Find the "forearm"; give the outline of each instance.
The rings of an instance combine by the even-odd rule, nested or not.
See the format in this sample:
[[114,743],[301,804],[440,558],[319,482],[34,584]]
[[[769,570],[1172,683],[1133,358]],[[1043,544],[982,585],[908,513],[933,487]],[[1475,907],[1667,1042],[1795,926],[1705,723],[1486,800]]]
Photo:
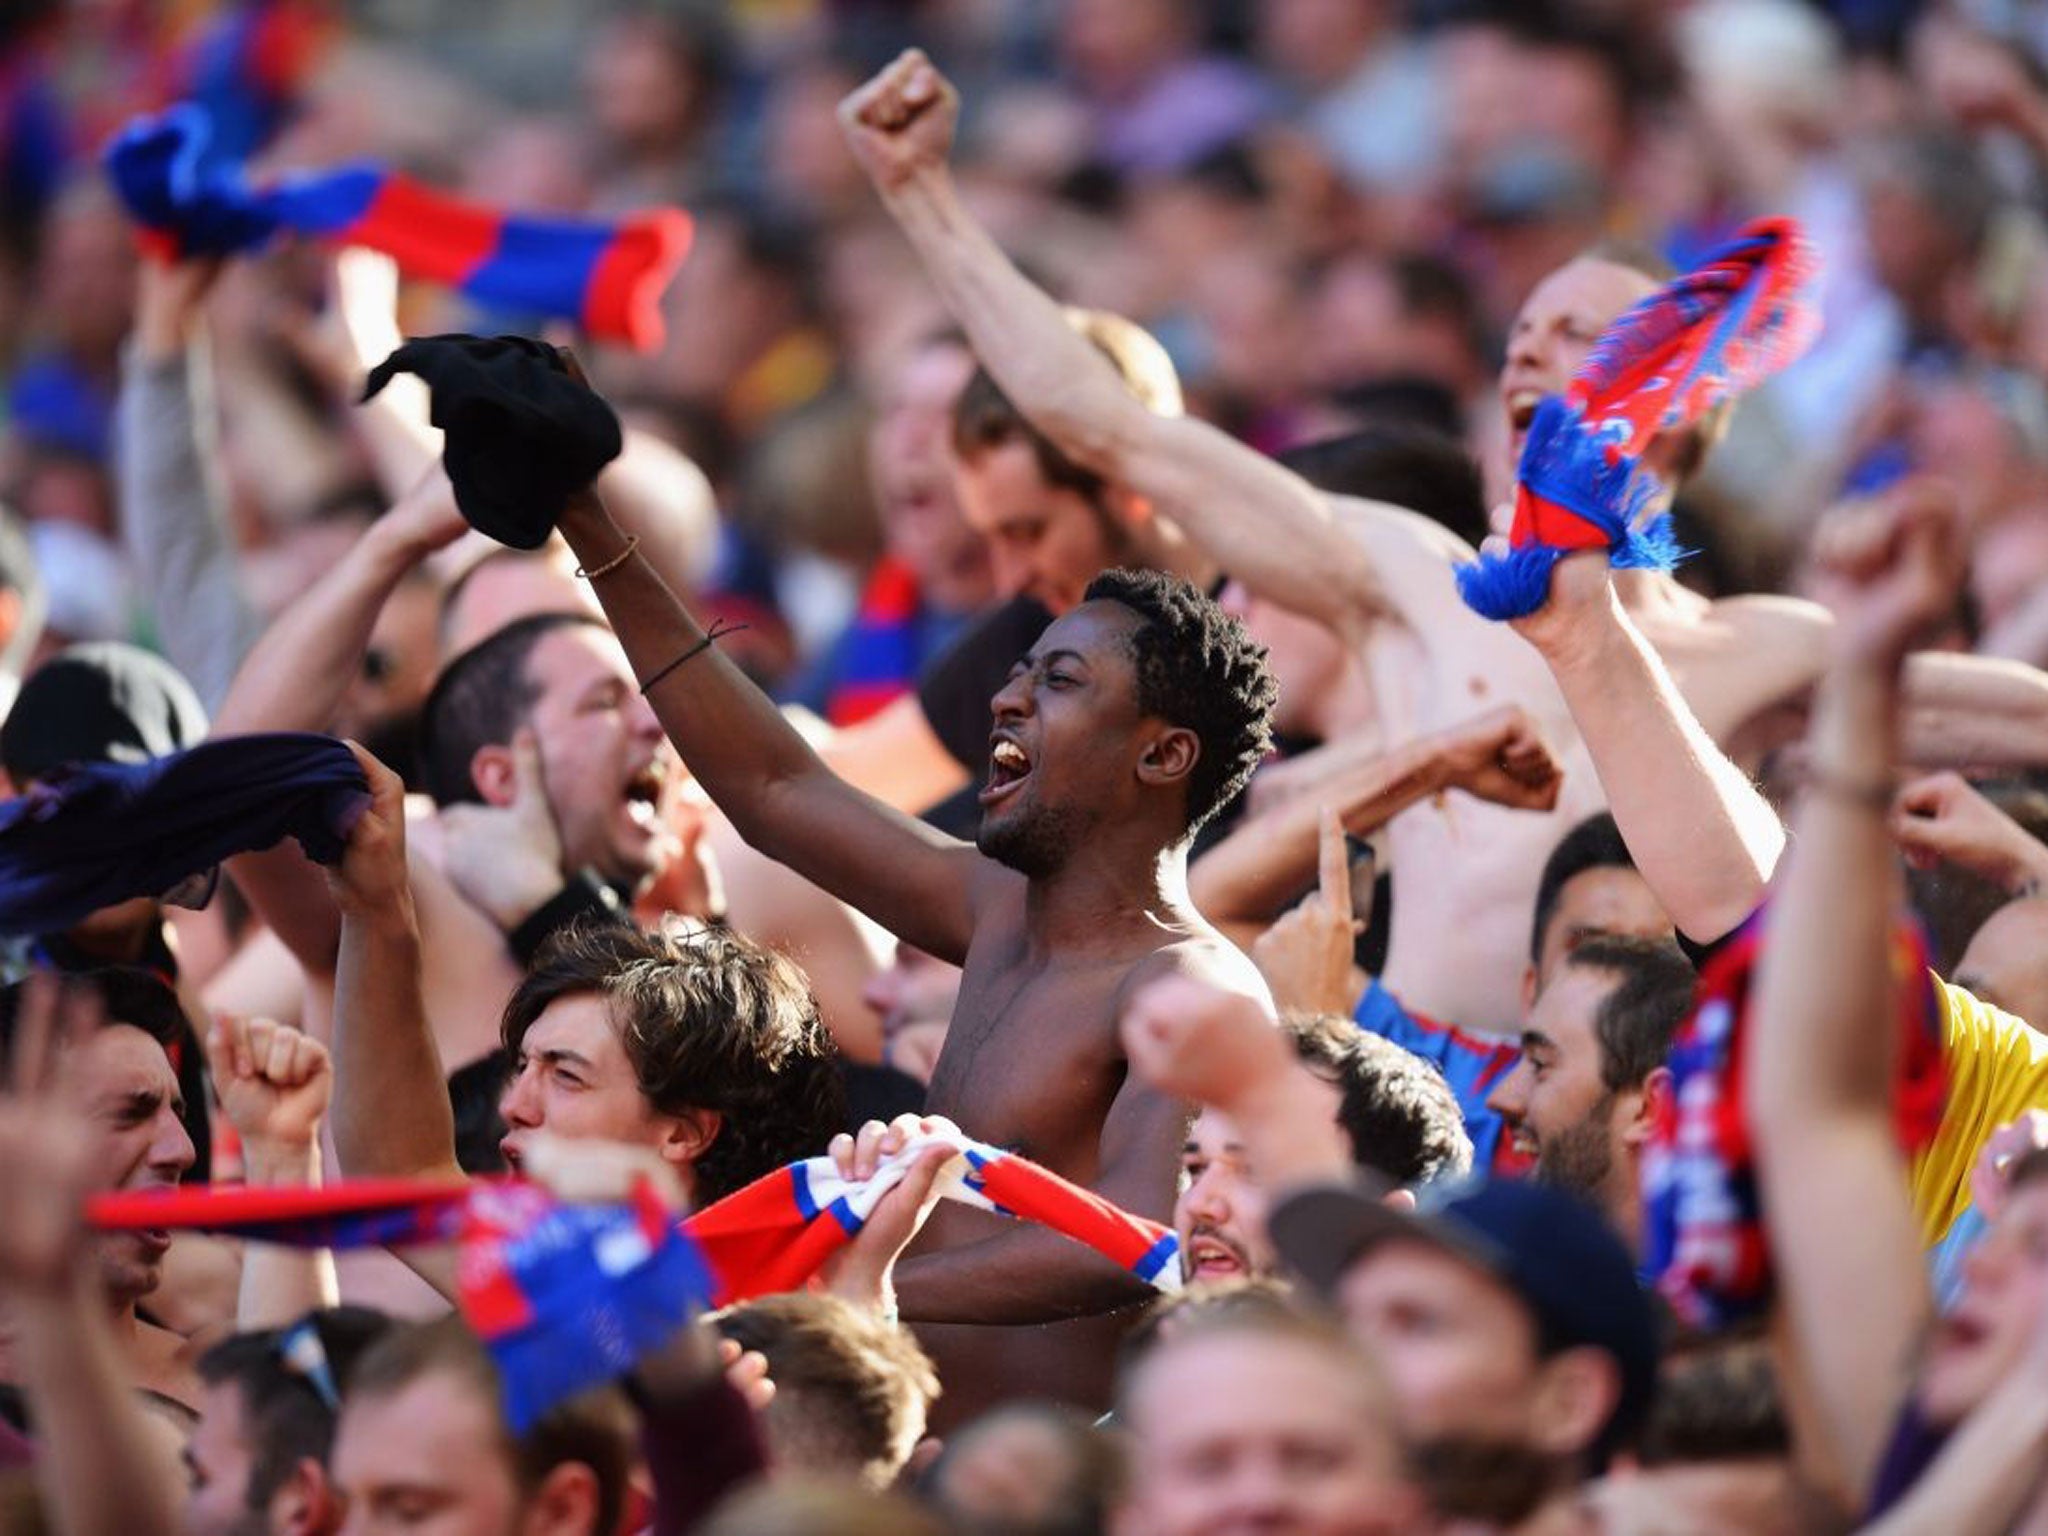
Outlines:
[[[245,1244],[235,1327],[241,1332],[284,1326],[314,1309],[335,1306],[339,1293],[331,1249],[304,1250],[265,1243]],[[250,1140],[244,1146],[245,1182],[252,1187],[317,1188],[321,1182],[321,1157],[317,1141],[297,1146],[280,1146]]]
[[767,696],[721,653],[641,550],[630,549],[626,536],[594,494],[575,499],[560,522],[560,529],[586,569],[605,571],[592,585],[639,678],[652,679],[688,651],[696,654],[648,692],[660,722],[697,779],[749,843],[776,857],[780,829],[770,812],[778,785],[828,771]]
[[325,578],[283,612],[250,653],[214,720],[215,736],[279,730],[321,731],[328,725],[359,668],[385,601],[425,552],[388,532],[390,524],[374,524]]
[[460,1178],[454,1151],[454,1125],[441,1062],[426,1019],[421,986],[419,934],[409,895],[388,912],[345,915],[342,927],[335,1000],[333,1134],[341,1170],[350,1177],[379,1176]]
[[1681,932],[1703,944],[1723,937],[1758,906],[1784,848],[1784,828],[1755,785],[1717,748],[1684,701],[1663,662],[1628,618],[1610,591],[1604,605],[1573,630],[1541,648],[1592,759],[1615,820],[1640,873]]
[[892,1274],[900,1317],[909,1322],[1026,1326],[1104,1314],[1139,1303],[1155,1293],[1146,1283],[1069,1238],[1041,1227],[1021,1225],[975,1242],[899,1262]]
[[1258,595],[1329,624],[1353,644],[1362,640],[1364,623],[1382,604],[1363,553],[1332,517],[1321,495],[1297,476],[1204,422],[1151,412],[1126,386],[1112,363],[1067,320],[1059,304],[1025,277],[959,202],[949,171],[937,166],[883,196],[886,204],[919,256],[945,304],[967,333],[977,356],[1020,412],[1071,460],[1160,506],[1197,546]]
[[697,464],[673,446],[652,435],[628,429],[621,456],[600,472],[596,485],[614,521],[624,533],[640,536],[642,552],[671,592],[684,595],[699,590],[709,574],[716,552],[718,520],[711,484]]
[[18,1357],[37,1421],[37,1479],[53,1528],[63,1536],[177,1536],[180,1481],[133,1392],[104,1303],[83,1279],[65,1295],[20,1302],[16,1309]]
[[1377,756],[1323,784],[1315,795],[1294,797],[1274,812],[1248,819],[1190,867],[1190,887],[1196,906],[1212,922],[1269,921],[1314,883],[1317,865],[1320,809],[1325,804],[1335,806],[1348,834],[1367,838],[1397,814],[1443,787],[1429,743],[1415,742]]
[[2004,1536],[2042,1488],[2042,1465],[2048,1458],[2048,1393],[2031,1371],[2018,1370],[1963,1423],[1904,1500],[1876,1523],[1863,1527],[1860,1536]]
[[1871,1025],[1891,1017],[1891,925],[1903,895],[1882,801],[1895,734],[1896,704],[1890,679],[1867,667],[1845,665],[1825,679],[1816,698],[1809,744],[1814,785],[1799,805],[1796,842],[1768,912],[1767,944],[1759,965],[1757,1006],[1774,1024],[1756,1052],[1751,1096],[1760,1135],[1776,1125],[1809,1122],[1818,1109],[1879,1119],[1888,1114],[1896,1031]]
[[2048,673],[2022,662],[1939,652],[1921,652],[1909,657],[1903,670],[1904,728],[1900,754],[1912,765],[1928,767],[2038,767],[2048,763]]
[[225,528],[224,497],[212,467],[218,460],[205,358],[197,343],[163,352],[134,345],[125,357],[117,413],[119,522],[135,570],[145,573],[158,633],[167,655],[192,684],[210,710],[218,708],[260,628],[239,582],[237,555]]

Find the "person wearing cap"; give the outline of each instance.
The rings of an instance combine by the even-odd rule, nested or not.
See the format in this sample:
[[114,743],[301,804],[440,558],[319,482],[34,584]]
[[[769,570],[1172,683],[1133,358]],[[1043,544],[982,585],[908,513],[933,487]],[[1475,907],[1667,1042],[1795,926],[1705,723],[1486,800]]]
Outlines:
[[1361,1184],[1329,1122],[1319,1123],[1279,1032],[1218,990],[1175,977],[1139,992],[1123,1019],[1123,1036],[1135,1069],[1160,1088],[1231,1115],[1272,1194],[1268,1229],[1280,1260],[1326,1295],[1379,1360],[1438,1511],[1518,1530],[1541,1530],[1639,1429],[1653,1396],[1659,1346],[1650,1305],[1638,1287],[1630,1254],[1599,1214],[1559,1189],[1509,1180],[1436,1184],[1392,1200],[1384,1183]]

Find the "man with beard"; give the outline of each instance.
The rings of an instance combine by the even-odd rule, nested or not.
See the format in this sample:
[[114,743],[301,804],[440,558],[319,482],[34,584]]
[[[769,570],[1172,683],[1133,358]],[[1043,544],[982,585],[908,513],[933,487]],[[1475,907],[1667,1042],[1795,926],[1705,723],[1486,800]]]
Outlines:
[[1693,1005],[1695,975],[1692,966],[1673,942],[1597,933],[1565,953],[1563,966],[1536,999],[1521,1037],[1522,1057],[1488,1097],[1487,1106],[1503,1119],[1515,1151],[1534,1160],[1534,1175],[1595,1205],[1632,1249],[1641,1244],[1640,1154],[1671,1084],[1665,1062],[1673,1037]]
[[[1305,1105],[1311,1095],[1344,1134],[1353,1162],[1398,1186],[1419,1186],[1437,1178],[1464,1175],[1472,1165],[1472,1146],[1451,1090],[1435,1067],[1392,1042],[1360,1031],[1353,1021],[1336,1015],[1288,1014],[1281,1023],[1299,1059]],[[1205,1105],[1189,1128],[1183,1154],[1183,1186],[1173,1214],[1187,1281],[1267,1277],[1278,1271],[1265,1225],[1268,1192],[1246,1153],[1240,1130],[1226,1113]]]
[[[1116,1020],[1137,988],[1168,975],[1201,976],[1268,1006],[1255,968],[1200,918],[1186,892],[1186,853],[1194,832],[1236,794],[1267,747],[1275,690],[1262,653],[1218,606],[1186,582],[1155,572],[1107,571],[1038,639],[993,700],[994,728],[977,845],[963,844],[894,812],[837,778],[744,675],[727,661],[591,492],[572,497],[560,520],[673,743],[746,840],[930,954],[964,965],[958,1006],[931,1080],[926,1108],[988,1142],[1015,1149],[1137,1214],[1163,1220],[1172,1212],[1183,1109],[1127,1072]],[[941,1210],[895,1276],[903,1318],[915,1322],[948,1387],[941,1409],[959,1422],[998,1398],[1039,1395],[1099,1408],[1106,1403],[1118,1312],[1146,1297],[1142,1281],[1053,1234],[955,1205]],[[864,1162],[871,1168],[877,1141],[864,1137]]]

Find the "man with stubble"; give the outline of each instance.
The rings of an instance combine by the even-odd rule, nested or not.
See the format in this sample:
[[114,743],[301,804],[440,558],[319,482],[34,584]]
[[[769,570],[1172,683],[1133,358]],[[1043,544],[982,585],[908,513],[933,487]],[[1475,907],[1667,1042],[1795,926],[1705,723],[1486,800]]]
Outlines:
[[[589,491],[571,499],[559,526],[580,559],[670,739],[745,839],[923,950],[965,967],[955,1016],[931,1083],[927,1107],[982,1140],[1016,1150],[1137,1214],[1166,1222],[1173,1208],[1186,1110],[1130,1075],[1116,1028],[1126,1002],[1148,983],[1169,975],[1196,975],[1269,1004],[1254,967],[1196,914],[1186,887],[1186,854],[1195,831],[1237,792],[1267,747],[1275,690],[1262,652],[1214,602],[1183,580],[1155,572],[1106,571],[1018,662],[996,698],[977,844],[958,842],[881,804],[835,776],[741,671],[726,659]],[[946,1420],[960,1423],[995,1401],[1030,1395],[1098,1408],[1108,1401],[1114,1341],[1148,1287],[1128,1273],[1052,1232],[947,1204],[895,1272],[899,1305],[941,1367]],[[857,1167],[870,1167],[889,1143],[872,1129],[859,1145]]]

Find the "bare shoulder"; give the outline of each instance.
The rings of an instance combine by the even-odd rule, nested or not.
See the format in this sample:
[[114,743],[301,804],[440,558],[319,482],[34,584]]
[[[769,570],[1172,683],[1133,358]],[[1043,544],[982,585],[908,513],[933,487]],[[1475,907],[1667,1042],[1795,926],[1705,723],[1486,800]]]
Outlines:
[[1119,991],[1118,1007],[1149,983],[1171,976],[1185,977],[1253,998],[1270,1011],[1274,1005],[1263,977],[1245,952],[1205,925],[1160,947],[1133,966]]

